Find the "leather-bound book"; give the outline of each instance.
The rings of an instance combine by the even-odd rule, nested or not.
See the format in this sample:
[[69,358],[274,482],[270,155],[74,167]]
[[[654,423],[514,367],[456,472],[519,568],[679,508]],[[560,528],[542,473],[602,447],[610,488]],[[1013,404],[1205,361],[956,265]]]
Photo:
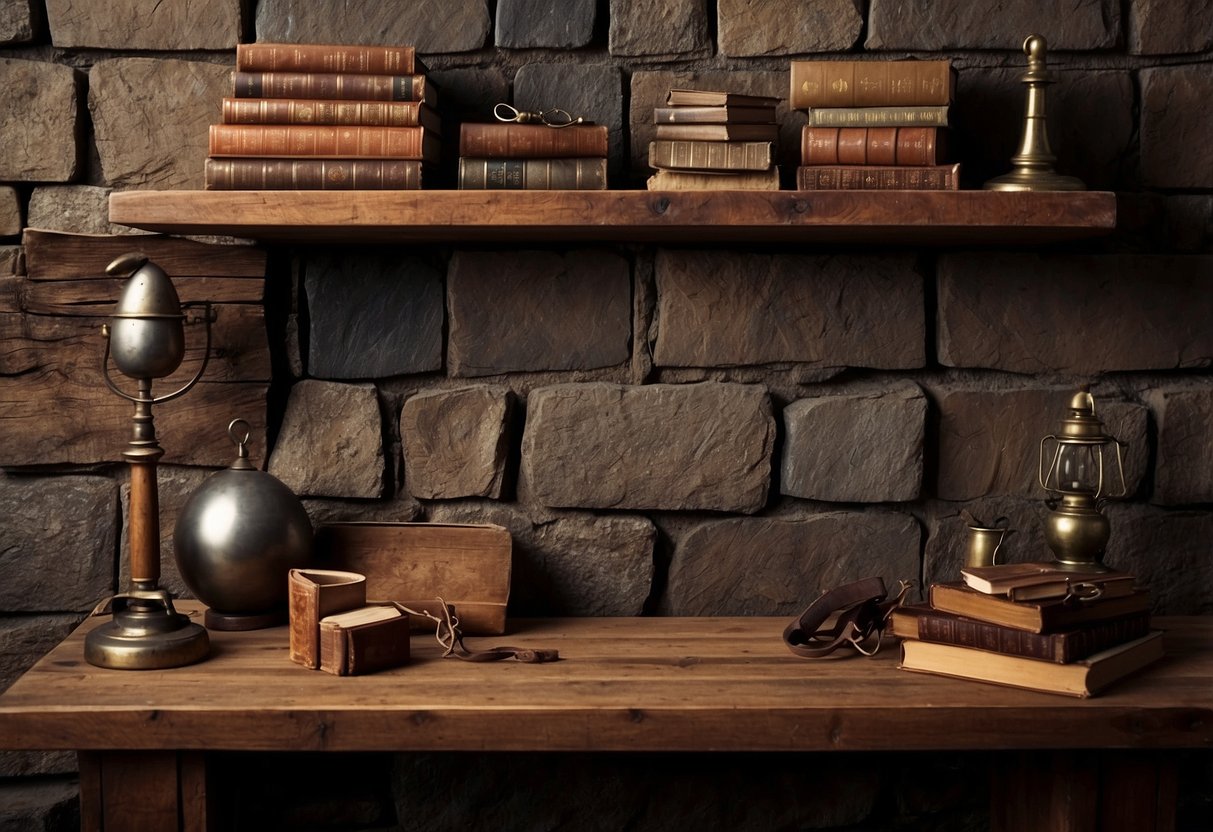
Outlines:
[[797,168],[797,186],[799,190],[959,190],[959,164],[930,166],[846,166],[842,165],[802,166]]
[[345,571],[310,569],[293,569],[288,572],[289,638],[289,653],[291,660],[311,669],[320,667],[320,619],[366,605],[366,580],[363,575]]
[[421,190],[427,164],[414,160],[383,160],[236,158],[206,159],[204,170],[204,188],[211,190]]
[[715,106],[776,107],[780,102],[780,98],[724,91],[698,90],[676,88],[668,90],[666,104],[670,106]]
[[605,190],[607,186],[607,160],[602,158],[526,159],[459,158],[458,188],[464,189],[557,190]]
[[1039,633],[1050,633],[1148,611],[1152,603],[1149,592],[1140,590],[1124,596],[1083,602],[1072,599],[1055,598],[1035,601],[1013,601],[1003,596],[985,594],[958,582],[932,584],[929,591],[931,606],[935,609],[974,619]]
[[725,123],[734,124],[749,123],[766,124],[775,123],[775,107],[741,107],[728,105],[719,107],[654,107],[654,122],[658,124],[669,123],[673,124],[684,123]]
[[654,137],[659,140],[722,141],[766,141],[773,142],[778,139],[779,124],[670,124],[656,124]]
[[209,155],[213,157],[242,156],[293,158],[387,158],[420,160],[437,163],[441,152],[440,138],[420,127],[378,127],[362,126],[217,124],[209,127]]
[[719,173],[673,170],[659,170],[647,180],[647,191],[668,190],[780,190],[780,177],[778,168],[773,167],[764,171],[747,171],[732,173]]
[[398,75],[422,74],[428,71],[416,54],[415,47],[409,45],[393,46],[320,44],[258,43],[236,44],[236,69],[243,71],[266,72],[308,72]]
[[803,165],[908,165],[923,166],[940,164],[945,156],[941,133],[937,127],[877,127],[839,128],[806,126],[802,130],[801,152]]
[[351,101],[313,99],[278,99],[225,97],[222,102],[222,122],[226,124],[288,124],[353,125],[401,127],[421,126],[435,133],[440,133],[441,122],[435,111],[421,102]]
[[858,127],[925,126],[947,127],[949,122],[949,107],[946,105],[936,106],[902,107],[845,107],[841,108],[821,107],[810,108],[806,112],[808,126],[821,127]]
[[772,142],[712,142],[659,140],[649,143],[649,167],[660,169],[711,171],[759,171],[769,169],[774,163]]
[[856,107],[946,105],[952,101],[956,74],[949,60],[838,60],[795,60],[791,62],[789,106],[794,109],[818,107]]
[[466,157],[493,158],[547,158],[606,157],[608,149],[608,133],[606,125],[574,125],[555,129],[544,125],[501,123],[463,123],[460,129],[459,155]]
[[232,73],[233,95],[238,98],[334,99],[349,100],[412,101],[426,102],[431,107],[438,106],[435,86],[423,75],[362,75],[338,73],[272,72],[236,72]]
[[322,618],[319,623],[320,633],[320,670],[341,676],[365,674],[402,665],[408,662],[410,654],[410,617],[391,604],[367,606]]

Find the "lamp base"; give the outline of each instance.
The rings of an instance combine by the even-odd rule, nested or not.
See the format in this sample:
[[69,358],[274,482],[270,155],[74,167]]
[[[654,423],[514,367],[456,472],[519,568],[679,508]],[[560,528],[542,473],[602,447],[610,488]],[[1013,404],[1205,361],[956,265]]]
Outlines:
[[1043,170],[1024,167],[1018,167],[1010,172],[987,181],[983,186],[984,190],[1011,192],[1052,191],[1086,191],[1086,185],[1078,178],[1056,173],[1050,170]]
[[[205,658],[210,651],[209,637],[205,628],[176,612],[166,594],[162,592],[115,596],[113,600],[113,620],[93,630],[86,636],[84,653],[86,661],[95,666],[123,670],[146,670],[171,668],[192,664]],[[163,599],[147,597],[163,595]]]

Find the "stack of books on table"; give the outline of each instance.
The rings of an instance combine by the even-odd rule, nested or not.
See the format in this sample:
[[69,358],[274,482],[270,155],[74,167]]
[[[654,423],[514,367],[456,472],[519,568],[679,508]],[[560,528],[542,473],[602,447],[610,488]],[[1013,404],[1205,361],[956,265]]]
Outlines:
[[459,189],[584,190],[603,190],[607,188],[608,131],[605,125],[575,123],[559,126],[498,122],[494,123],[463,123],[460,132],[458,184]]
[[436,113],[436,91],[413,47],[254,43],[238,45],[232,95],[223,99],[222,123],[211,126],[204,184],[207,189],[268,189],[307,190],[420,189],[428,169],[439,161],[441,125]]
[[670,89],[665,107],[654,108],[655,140],[649,144],[649,166],[657,171],[647,182],[648,190],[779,190],[779,173],[776,161],[777,124],[775,114],[778,98],[719,91]]
[[802,132],[801,165],[796,172],[798,190],[956,190],[959,186],[959,165],[946,163],[946,130],[956,77],[949,60],[851,61],[791,61],[790,107],[806,111],[808,120]]
[[933,584],[929,591],[929,604],[902,606],[891,615],[892,633],[903,639],[900,668],[1078,697],[1093,696],[1115,682],[1163,656],[1162,632],[1150,630],[1150,593],[1135,586],[1134,576],[1121,572],[1081,573],[1060,570],[1056,563],[1019,563],[962,569],[963,581]]

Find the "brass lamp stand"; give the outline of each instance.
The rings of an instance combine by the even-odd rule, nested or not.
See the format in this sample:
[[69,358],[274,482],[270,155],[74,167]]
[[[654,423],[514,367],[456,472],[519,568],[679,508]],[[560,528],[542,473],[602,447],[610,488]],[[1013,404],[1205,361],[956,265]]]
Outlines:
[[[152,394],[152,380],[173,374],[184,359],[184,314],[176,291],[166,273],[141,254],[127,254],[113,261],[106,269],[111,276],[130,274],[110,323],[101,329],[107,342],[101,368],[109,390],[134,403],[132,438],[121,455],[130,465],[130,507],[129,530],[131,583],[128,590],[111,598],[112,620],[87,634],[84,655],[89,664],[114,669],[161,669],[194,663],[210,652],[207,630],[175,611],[170,594],[158,586],[160,574],[160,532],[156,465],[164,453],[155,436],[152,407],[183,395],[197,383],[210,359],[210,306],[205,313],[206,343],[202,364],[194,377],[177,391],[155,399]],[[107,371],[111,354],[117,369],[137,382],[137,395],[131,396],[117,387]]]
[[1056,173],[1052,168],[1056,159],[1051,150],[1047,132],[1045,98],[1045,87],[1056,80],[1046,65],[1047,41],[1040,35],[1031,35],[1024,41],[1023,50],[1028,56],[1028,69],[1021,79],[1028,89],[1025,119],[1019,150],[1011,159],[1012,171],[988,181],[982,186],[987,190],[1010,191],[1070,191],[1085,190],[1085,184],[1077,178]]

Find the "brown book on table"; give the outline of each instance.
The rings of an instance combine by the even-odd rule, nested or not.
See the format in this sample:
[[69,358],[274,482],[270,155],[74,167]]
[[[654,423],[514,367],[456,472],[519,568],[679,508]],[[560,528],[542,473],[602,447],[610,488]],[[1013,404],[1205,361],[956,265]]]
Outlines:
[[366,580],[363,575],[345,571],[310,569],[293,569],[288,571],[289,639],[289,653],[291,660],[311,669],[320,667],[320,618],[364,606],[366,602]]
[[650,143],[648,163],[651,168],[699,171],[760,171],[770,169],[774,163],[773,143],[769,142],[710,142],[659,140]]
[[658,124],[669,123],[673,124],[688,123],[770,124],[775,122],[775,107],[745,107],[723,106],[721,107],[655,107],[654,112],[654,122]]
[[731,106],[754,107],[774,107],[778,105],[781,98],[723,91],[681,89],[677,88],[668,90],[666,104],[670,106]]
[[659,170],[647,180],[647,190],[653,191],[662,190],[780,190],[780,176],[778,167],[763,171],[721,172],[705,172],[674,170]]
[[1012,601],[1006,597],[981,593],[958,582],[932,584],[929,591],[930,604],[935,609],[974,619],[1039,633],[1050,633],[1071,629],[1093,623],[1148,611],[1151,606],[1150,592],[1141,590],[1119,597],[1086,601],[1056,598],[1036,601]]
[[204,188],[210,190],[417,190],[422,188],[424,176],[429,167],[421,161],[389,159],[382,160],[239,158],[206,159],[204,170]]
[[416,55],[415,47],[410,45],[392,46],[323,44],[298,44],[257,42],[236,45],[236,68],[241,71],[274,72],[308,72],[397,75],[422,74],[429,71]]
[[946,127],[949,123],[949,107],[946,105],[936,106],[902,107],[875,107],[811,108],[806,111],[807,125],[815,127],[876,127],[927,126]]
[[246,156],[292,158],[339,158],[343,159],[376,158],[411,159],[437,163],[442,145],[438,137],[421,127],[336,126],[324,125],[237,125],[219,124],[209,126],[209,155],[213,157],[230,156]]
[[607,160],[603,158],[525,159],[461,158],[459,162],[458,185],[459,189],[556,190],[605,190],[607,186]]
[[655,128],[655,139],[663,140],[718,141],[777,141],[779,133],[779,125],[775,124],[658,124]]
[[222,102],[222,122],[226,124],[288,124],[355,125],[399,127],[421,126],[435,133],[440,133],[441,122],[436,112],[423,102],[350,101],[315,99],[278,99],[225,97]]
[[961,646],[1060,663],[1073,662],[1125,642],[1144,636],[1149,630],[1150,618],[1148,612],[1140,612],[1059,632],[1043,634],[976,620],[931,608],[926,605],[905,605],[895,610],[890,618],[891,634],[901,638]]
[[801,153],[803,165],[872,165],[923,166],[940,164],[945,158],[943,134],[937,127],[878,127],[840,128],[807,126],[802,129]]
[[965,567],[961,569],[962,580],[968,587],[987,594],[1006,596],[1014,601],[1025,601],[1074,595],[1104,599],[1131,594],[1135,588],[1135,576],[1121,571],[1082,571],[1066,568],[1056,561],[1043,562],[1018,562],[976,567]]
[[959,164],[933,166],[800,166],[797,170],[797,189],[802,190],[959,190]]
[[1024,689],[1086,698],[1095,695],[1117,681],[1159,660],[1164,655],[1163,632],[1155,631],[1143,637],[1116,646],[1069,664],[1062,664],[953,645],[911,640],[902,641],[902,656],[899,667],[903,669]]
[[425,75],[363,75],[339,73],[271,72],[236,72],[232,73],[233,95],[238,98],[332,99],[349,100],[402,101],[418,101],[437,107],[436,89]]
[[794,109],[821,107],[852,107],[946,105],[952,101],[955,85],[956,74],[949,60],[835,60],[792,60],[790,66],[790,85],[789,106]]
[[320,669],[339,676],[358,675],[399,666],[408,662],[410,654],[410,617],[392,604],[373,604],[322,618],[319,623],[320,633]]
[[555,129],[544,125],[501,123],[463,123],[460,129],[459,156],[473,158],[543,158],[606,157],[608,150],[608,131],[606,125],[574,125]]

